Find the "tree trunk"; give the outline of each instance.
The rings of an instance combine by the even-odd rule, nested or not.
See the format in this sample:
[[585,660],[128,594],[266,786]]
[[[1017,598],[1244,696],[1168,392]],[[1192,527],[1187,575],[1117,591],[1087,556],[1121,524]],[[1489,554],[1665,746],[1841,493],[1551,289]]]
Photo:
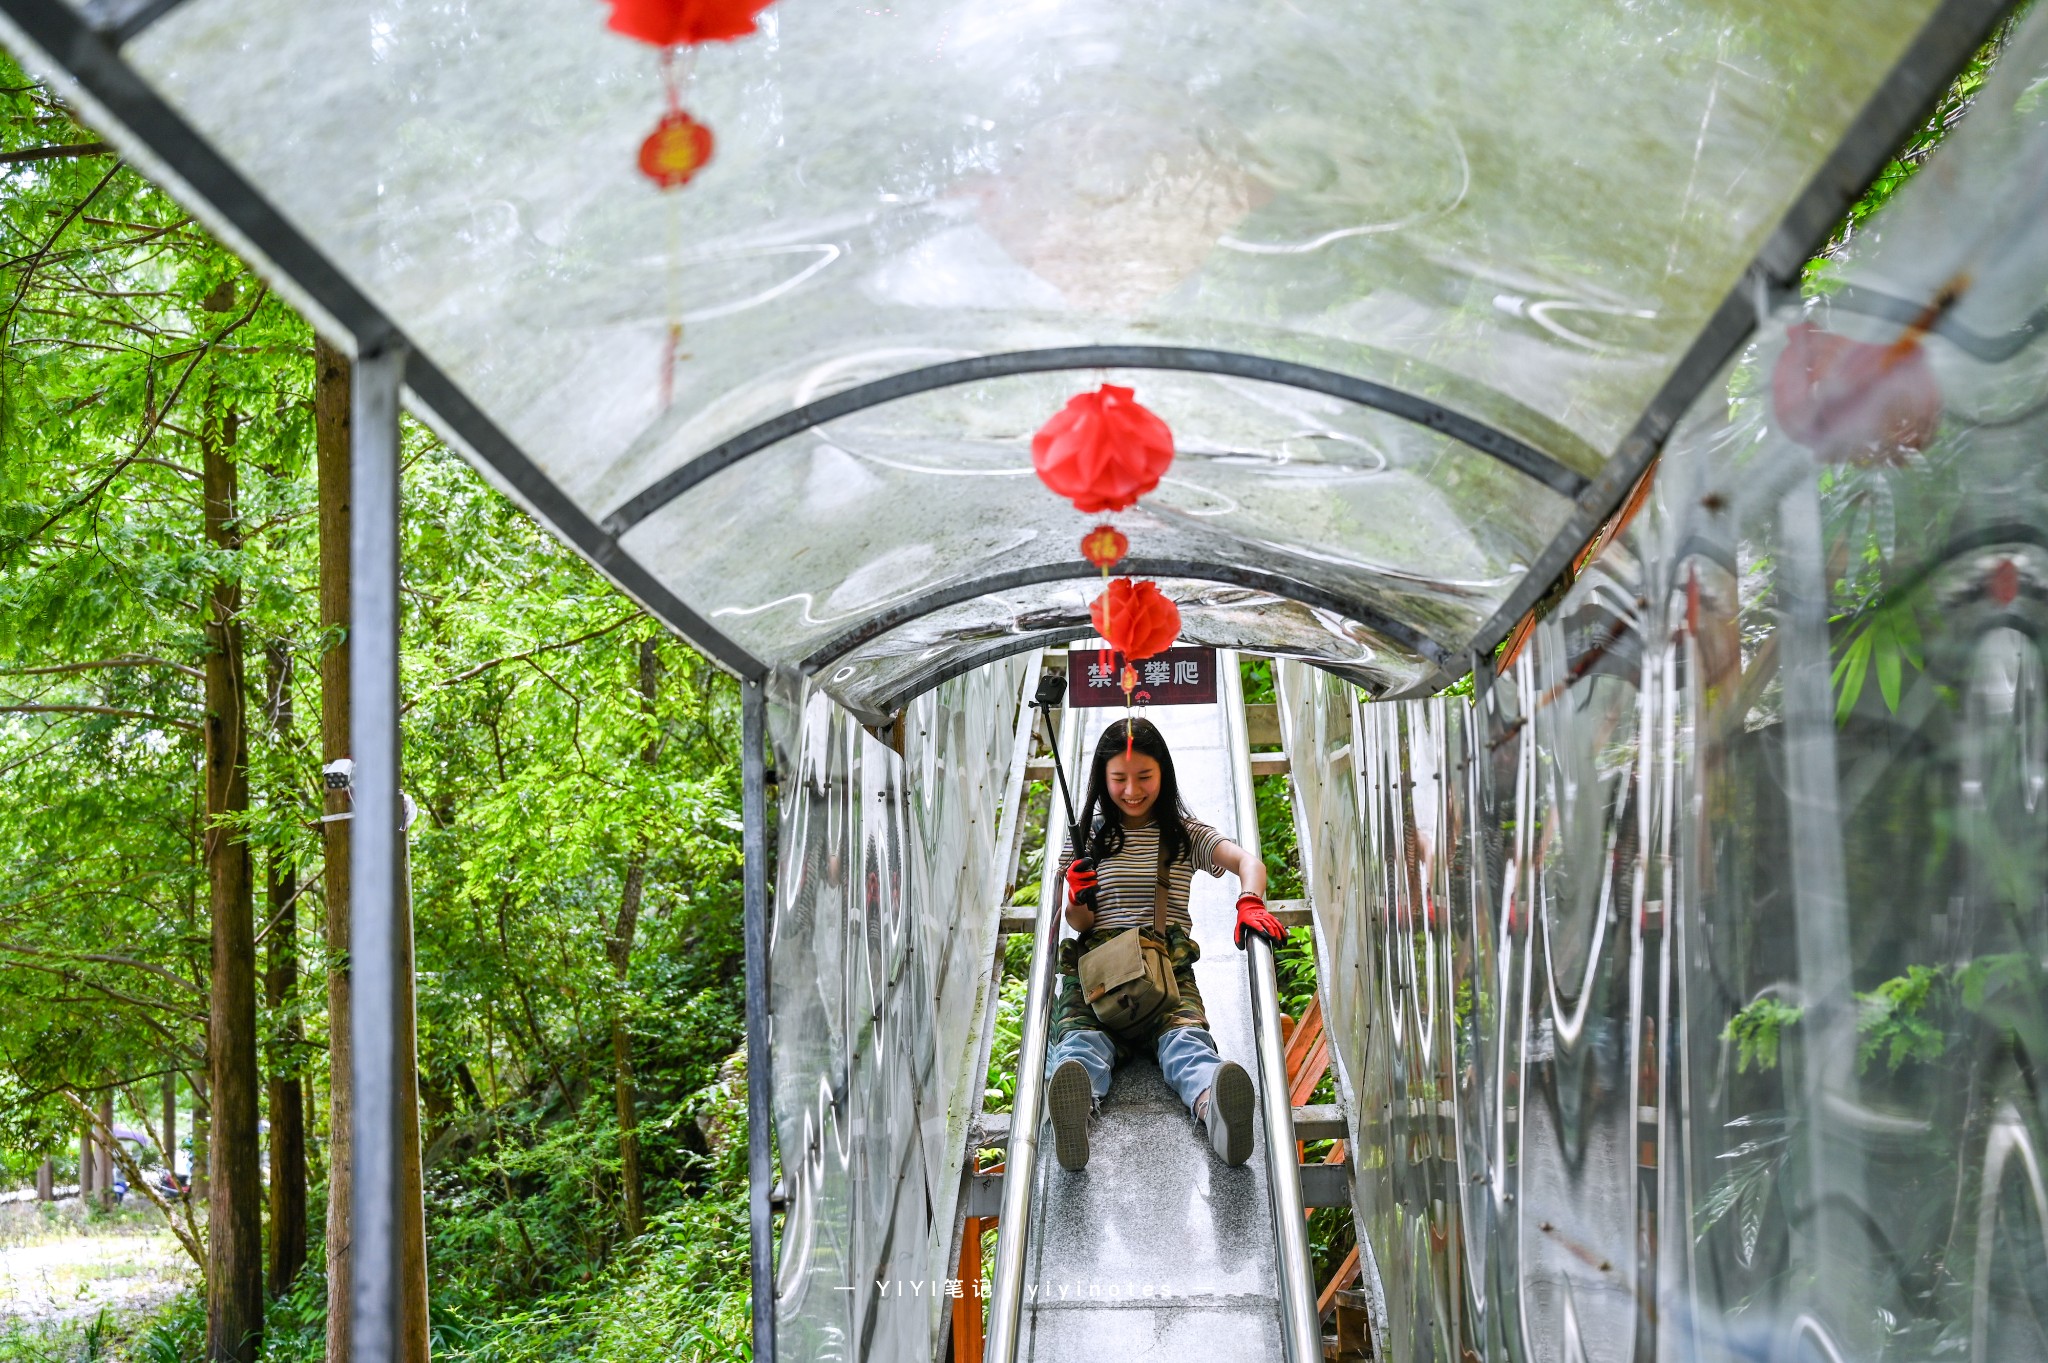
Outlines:
[[177,1081],[175,1072],[167,1070],[162,1079],[162,1096],[163,1124],[162,1128],[163,1152],[166,1168],[175,1178],[177,1153]]
[[[325,791],[323,892],[329,965],[328,983],[329,1087],[328,1143],[326,1363],[349,1363],[352,1358],[352,1178],[351,987],[348,963],[350,936],[350,838],[348,821],[330,817],[349,811],[346,792],[329,787]],[[350,619],[351,555],[350,362],[343,352],[316,338],[314,392],[317,474],[320,612],[323,635],[331,642],[321,658],[322,752],[325,764],[349,757],[351,750],[348,624]]]
[[[621,1178],[627,1238],[637,1238],[645,1229],[643,1191],[637,1134],[637,1108],[630,1040],[621,1002],[613,1011],[611,1034],[615,1073],[615,1106],[620,1135]],[[645,851],[637,853],[628,869],[620,917],[629,932],[644,890]],[[617,955],[630,964],[630,938],[625,938]],[[625,986],[626,968],[615,964],[622,994]]]
[[101,1096],[96,1144],[97,1154],[95,1176],[95,1185],[100,1205],[104,1210],[114,1207],[114,1164],[112,1151],[113,1107],[112,1092],[110,1088]]
[[[272,1031],[274,1049],[269,1066],[270,1161],[268,1289],[272,1296],[284,1296],[307,1260],[307,1177],[303,1098],[298,1069],[304,1025],[292,1012],[297,979],[297,885],[295,867],[276,852],[271,857],[266,886],[271,916],[265,998],[270,1011],[286,1020]],[[283,645],[273,644],[267,650],[269,720],[280,741],[287,739],[292,726],[291,659]],[[289,790],[281,794],[288,807],[297,804]]]
[[93,1191],[95,1158],[92,1127],[88,1122],[81,1132],[79,1190],[82,1210],[89,1205]]
[[400,1267],[400,1330],[397,1363],[430,1363],[430,1323],[424,1225],[423,1156],[420,1131],[416,1023],[416,976],[408,831],[399,838],[400,872],[398,882],[402,896],[398,916],[400,958],[396,967],[396,1013],[393,1027],[398,1040],[396,1106],[399,1122],[396,1164],[400,1214],[397,1239]]
[[306,1134],[307,1179],[309,1188],[321,1186],[326,1178],[323,1157],[324,1128],[321,1124],[322,1098],[318,1084],[317,1072],[308,1070],[301,1073],[304,1090],[302,1102]]
[[192,1195],[196,1203],[204,1204],[210,1201],[211,1181],[210,1122],[203,1094],[198,1096],[193,1111],[192,1159],[191,1164]]
[[[643,838],[637,845],[627,869],[620,911],[608,948],[617,986],[611,1021],[611,1038],[614,1062],[615,1104],[620,1136],[622,1190],[627,1237],[636,1239],[645,1229],[643,1186],[637,1134],[637,1107],[629,1033],[624,1012],[624,1001],[639,913],[643,899],[649,848]],[[647,638],[639,644],[639,684],[643,709],[650,721],[650,733],[641,755],[642,763],[651,768],[659,758],[660,740],[652,725],[658,693],[660,666],[655,640]]]
[[37,1200],[41,1202],[50,1202],[54,1200],[55,1177],[53,1159],[45,1158],[39,1167],[37,1177]]
[[[204,833],[210,897],[212,955],[209,1027],[209,1094],[212,1182],[207,1251],[207,1358],[214,1363],[254,1363],[260,1347],[263,1302],[262,1197],[258,1134],[258,1055],[251,857],[245,837],[222,822],[242,818],[249,809],[244,654],[240,585],[233,577],[223,577],[211,590],[206,630],[208,649],[205,663],[207,824]],[[235,469],[228,457],[235,417],[210,403],[201,440],[205,530],[215,547],[234,552],[242,543],[235,508]]]

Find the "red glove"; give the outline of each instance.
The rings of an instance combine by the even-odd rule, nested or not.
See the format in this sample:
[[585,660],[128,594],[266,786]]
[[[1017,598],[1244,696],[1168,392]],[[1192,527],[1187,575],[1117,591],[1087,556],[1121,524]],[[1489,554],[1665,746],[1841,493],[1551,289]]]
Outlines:
[[1083,858],[1070,863],[1065,874],[1068,901],[1072,904],[1092,908],[1094,903],[1097,874],[1089,859]]
[[1237,922],[1234,934],[1235,943],[1240,950],[1245,950],[1247,935],[1255,933],[1264,938],[1275,948],[1283,944],[1288,931],[1270,911],[1260,896],[1248,892],[1240,895],[1236,903]]

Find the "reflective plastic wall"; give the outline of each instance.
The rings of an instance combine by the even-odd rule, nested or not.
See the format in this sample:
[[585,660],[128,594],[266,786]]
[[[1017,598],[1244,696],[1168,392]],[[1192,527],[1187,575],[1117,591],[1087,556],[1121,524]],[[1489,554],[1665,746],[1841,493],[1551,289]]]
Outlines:
[[779,861],[771,951],[771,1025],[776,1133],[787,1206],[778,1262],[778,1328],[783,1357],[806,1360],[929,1359],[936,1353],[942,1316],[935,1283],[948,1277],[967,1121],[979,1094],[1000,899],[1007,870],[998,855],[1006,780],[1018,753],[1018,709],[1036,672],[1035,655],[980,668],[916,699],[903,718],[901,755],[869,733],[817,688],[779,682],[772,711],[780,793]]
[[1393,1359],[2036,1362],[2048,1356],[2048,476],[2048,157],[2048,27],[2040,15],[2014,39],[1967,121],[1834,266],[1822,297],[1782,311],[1674,436],[1646,496],[1498,678],[1481,675],[1477,698],[1367,705],[1347,683],[1290,662],[1278,670],[1333,1045],[1360,1153],[1356,1213],[1384,1310],[1380,1357]]

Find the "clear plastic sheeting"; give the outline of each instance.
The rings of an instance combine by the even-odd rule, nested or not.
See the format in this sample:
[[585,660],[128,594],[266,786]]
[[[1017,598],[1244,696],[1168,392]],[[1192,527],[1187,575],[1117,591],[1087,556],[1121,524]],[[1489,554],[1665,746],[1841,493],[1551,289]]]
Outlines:
[[[1159,487],[1134,511],[1112,517],[1144,558],[1210,565],[1225,581],[1233,570],[1265,575],[1298,591],[1370,608],[1449,651],[1478,630],[1563,523],[1571,503],[1486,454],[1377,412],[1281,385],[1180,374],[1094,371],[1000,380],[894,402],[829,424],[715,475],[624,536],[621,544],[666,580],[701,584],[695,595],[713,624],[758,653],[790,648],[801,656],[877,615],[954,585],[1063,564],[1086,572],[1078,543],[1102,515],[1083,516],[1040,484],[1030,464],[1031,433],[1077,389],[1104,380],[1130,387],[1175,430],[1176,460]],[[852,567],[824,592],[792,591],[791,565],[817,560]]]
[[787,1202],[778,1255],[777,1307],[782,1356],[801,1359],[896,1360],[935,1357],[943,1315],[935,1283],[947,1279],[969,1116],[978,1108],[1004,866],[998,850],[1006,777],[1017,760],[1018,715],[1036,659],[1018,658],[949,682],[917,698],[903,718],[901,755],[863,729],[822,691],[783,679],[776,684],[771,716],[781,794],[780,853],[771,949],[771,1001],[775,1127]]
[[[681,101],[717,136],[716,157],[689,185],[664,196],[637,174],[633,155],[663,109],[656,54],[605,30],[602,6],[582,0],[185,0],[124,49],[141,76],[412,340],[590,525],[724,440],[817,397],[961,357],[1074,345],[1207,347],[1383,383],[1493,428],[1582,477],[1601,471],[1936,8],[1935,0],[1655,0],[1648,4],[1404,0],[1372,6],[911,0],[881,8],[780,0],[753,37],[691,54]],[[772,666],[792,665],[863,621],[930,606],[930,593],[1073,556],[1077,521],[1023,477],[1028,433],[1095,372],[1062,379],[1001,380],[887,404],[703,480],[622,540],[686,609]],[[1389,416],[1235,380],[1150,377],[1183,444],[1177,475],[1135,520],[1141,550],[1211,568],[1216,581],[1249,564],[1336,595],[1355,617],[1384,614],[1456,655],[1489,618],[1566,510],[1539,482]]]
[[[988,656],[1013,654],[1041,642],[1076,640],[1094,635],[1088,606],[1101,589],[1100,578],[1039,584],[987,595],[922,617],[886,633],[825,669],[823,680],[856,713],[887,714],[938,676]],[[1229,648],[1255,648],[1270,654],[1314,659],[1363,685],[1371,695],[1385,695],[1422,682],[1428,670],[1405,651],[1390,645],[1370,628],[1331,611],[1305,606],[1269,592],[1168,577],[1157,585],[1181,610],[1183,643]]]
[[[1357,1208],[1386,1311],[1382,1356],[1532,1360],[2040,1360],[2048,1348],[2048,882],[2048,507],[2048,353],[2033,339],[2047,294],[2048,18],[2016,36],[1965,124],[1863,234],[1822,301],[1783,313],[1674,435],[1648,501],[1477,699],[1363,705],[1351,687],[1293,663],[1277,669],[1334,1050],[1362,1151]],[[1832,408],[1815,416],[1780,357],[1805,325],[1883,345],[1889,363],[1839,371]],[[1875,438],[1854,424],[1872,409],[1890,414]]]

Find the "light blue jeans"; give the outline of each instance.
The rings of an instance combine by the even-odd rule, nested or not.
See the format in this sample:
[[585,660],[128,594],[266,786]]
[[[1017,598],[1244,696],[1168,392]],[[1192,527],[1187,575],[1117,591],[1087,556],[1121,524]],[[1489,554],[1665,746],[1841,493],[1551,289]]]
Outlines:
[[[1208,1090],[1222,1062],[1213,1038],[1205,1027],[1184,1026],[1165,1029],[1156,1038],[1156,1057],[1163,1076],[1193,1115],[1195,1099]],[[1079,1060],[1089,1074],[1093,1096],[1098,1103],[1108,1091],[1116,1058],[1116,1045],[1108,1033],[1098,1030],[1076,1030],[1048,1048],[1046,1071],[1047,1078],[1067,1059]]]

